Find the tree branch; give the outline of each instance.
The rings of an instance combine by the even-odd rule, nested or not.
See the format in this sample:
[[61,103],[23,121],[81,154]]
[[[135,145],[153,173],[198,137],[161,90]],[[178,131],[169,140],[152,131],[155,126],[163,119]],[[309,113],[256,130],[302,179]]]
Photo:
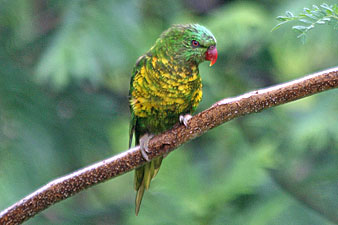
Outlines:
[[[154,137],[149,143],[149,160],[162,155],[167,154],[186,142],[201,135],[211,129],[235,118],[248,114],[261,111],[265,109],[283,104],[324,91],[338,87],[338,67],[313,74],[300,79],[268,88],[255,91],[233,98],[224,99],[216,103],[210,108],[196,115],[188,121],[188,127],[178,124],[171,129],[161,134]],[[141,154],[138,146],[134,148],[65,176],[52,181],[8,208],[0,213],[0,224],[18,224],[27,220],[52,205],[96,184],[128,172],[146,163]]]

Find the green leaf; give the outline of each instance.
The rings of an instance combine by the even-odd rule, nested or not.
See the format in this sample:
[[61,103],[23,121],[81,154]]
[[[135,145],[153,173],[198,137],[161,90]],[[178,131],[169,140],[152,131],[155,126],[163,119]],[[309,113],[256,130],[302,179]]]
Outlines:
[[307,19],[299,19],[300,22],[312,24],[313,22]]
[[290,19],[288,17],[282,16],[278,16],[276,19],[280,21],[289,21]]
[[331,7],[325,3],[321,4],[320,6],[325,9],[331,11],[329,12],[334,12],[332,8],[333,7]]
[[318,24],[325,24],[325,21],[321,20],[315,22]]
[[302,32],[303,32],[308,29],[307,28],[307,27],[299,25],[295,25],[297,26],[293,26],[292,29]]
[[313,9],[318,10],[320,10],[318,6],[314,5],[313,6],[312,5]]
[[303,9],[304,13],[311,13],[311,10],[309,8],[305,8]]
[[312,14],[306,13],[305,16],[314,20],[318,20],[318,18]]
[[335,5],[333,8],[335,14],[338,15],[338,5]]
[[293,18],[294,16],[292,12],[288,11],[286,11],[286,16],[290,18]]
[[289,21],[284,21],[278,24],[274,27],[273,27],[271,31],[274,31],[280,28],[282,24],[284,24],[288,22]]

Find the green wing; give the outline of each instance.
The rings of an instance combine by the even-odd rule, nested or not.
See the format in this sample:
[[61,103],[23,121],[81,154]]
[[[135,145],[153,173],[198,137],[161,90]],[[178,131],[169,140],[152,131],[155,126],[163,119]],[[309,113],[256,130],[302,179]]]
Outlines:
[[[130,83],[129,96],[129,101],[131,100],[132,92],[134,88],[133,89],[133,85],[134,79],[137,73],[139,73],[139,72],[145,61],[145,55],[142,56],[137,59],[136,64],[135,66],[134,66]],[[137,121],[137,117],[136,117],[133,109],[130,103],[131,121],[130,119],[129,136],[129,148],[131,148],[133,136],[134,135]],[[136,138],[138,138],[137,135],[136,133]],[[137,141],[138,143],[138,140]]]
[[[150,185],[151,180],[155,177],[159,170],[163,157],[159,157],[155,159],[141,167],[135,169],[134,182],[134,187],[137,192],[135,202],[136,207],[135,210],[136,215],[138,214],[143,196],[144,195],[144,191],[148,189]],[[135,135],[135,145],[139,145],[139,139],[143,134],[137,129],[138,119],[131,105],[130,104],[131,117],[129,133],[129,149],[131,146],[134,133]],[[130,84],[129,99],[131,100],[132,93],[136,75],[140,72],[141,67],[146,63],[147,55],[142,55],[137,61],[135,67],[134,67]]]

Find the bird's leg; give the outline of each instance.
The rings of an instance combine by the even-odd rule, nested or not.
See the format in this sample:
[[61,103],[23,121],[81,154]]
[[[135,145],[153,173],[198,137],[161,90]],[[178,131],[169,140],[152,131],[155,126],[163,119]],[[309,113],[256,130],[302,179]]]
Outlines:
[[186,115],[180,115],[179,118],[180,123],[185,125],[185,127],[188,127],[188,121],[193,117],[189,114],[184,114]]
[[154,136],[153,134],[149,134],[147,133],[143,135],[140,139],[140,147],[141,153],[144,159],[149,162],[150,161],[148,156],[149,150],[148,146],[149,142]]

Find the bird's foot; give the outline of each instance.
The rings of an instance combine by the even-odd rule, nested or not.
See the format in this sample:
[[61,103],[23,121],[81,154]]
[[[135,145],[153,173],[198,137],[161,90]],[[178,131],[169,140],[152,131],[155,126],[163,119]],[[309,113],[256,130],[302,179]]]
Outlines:
[[149,142],[154,136],[153,134],[149,134],[147,133],[141,137],[140,140],[140,147],[141,153],[144,159],[149,162],[150,161],[148,156],[149,150],[148,146]]
[[183,123],[185,127],[188,127],[188,121],[193,117],[189,114],[184,114],[186,115],[180,115],[179,120],[182,125]]

